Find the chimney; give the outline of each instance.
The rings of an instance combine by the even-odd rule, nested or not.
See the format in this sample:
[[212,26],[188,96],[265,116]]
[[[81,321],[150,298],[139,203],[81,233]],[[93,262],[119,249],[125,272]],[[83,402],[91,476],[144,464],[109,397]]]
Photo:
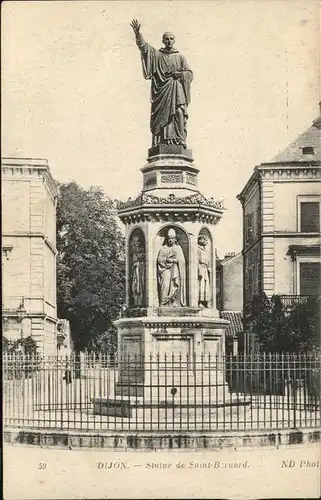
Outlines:
[[235,252],[229,252],[224,255],[224,259],[229,259],[235,256]]

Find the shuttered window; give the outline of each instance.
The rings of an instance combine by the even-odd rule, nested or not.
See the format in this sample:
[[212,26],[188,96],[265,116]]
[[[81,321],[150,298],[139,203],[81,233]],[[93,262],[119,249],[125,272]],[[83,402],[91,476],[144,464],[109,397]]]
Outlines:
[[252,242],[253,238],[253,213],[252,213],[245,215],[245,240],[246,244],[248,244]]
[[249,267],[246,272],[245,277],[245,302],[248,302],[252,300],[253,296],[253,271],[252,267]]
[[317,262],[309,262],[307,263],[300,263],[300,295],[317,295],[321,294],[321,264]]
[[256,223],[257,237],[259,237],[261,233],[261,208],[259,204],[256,211]]
[[301,220],[300,221],[300,228],[301,232],[320,232],[320,202],[301,202],[300,205]]

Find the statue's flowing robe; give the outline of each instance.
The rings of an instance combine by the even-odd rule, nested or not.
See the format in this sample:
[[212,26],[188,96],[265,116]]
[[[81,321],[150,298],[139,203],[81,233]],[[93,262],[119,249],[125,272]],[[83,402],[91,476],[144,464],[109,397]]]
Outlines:
[[[151,79],[151,114],[150,127],[153,137],[153,146],[160,143],[171,144],[179,144],[186,145],[186,135],[187,107],[191,100],[190,93],[190,85],[193,78],[193,74],[188,65],[184,56],[174,49],[169,52],[164,49],[157,50],[145,42],[141,34],[135,37],[137,44],[141,52],[142,66],[143,74],[145,79]],[[181,71],[181,79],[174,79],[171,74],[177,71]]]
[[211,260],[210,251],[206,248],[200,247],[199,245],[198,250],[198,268],[199,290],[199,302],[209,302],[211,299],[211,288],[210,290],[211,283],[210,266]]
[[145,256],[142,252],[138,254],[134,253],[133,255],[131,275],[132,294],[134,306],[143,306],[145,301]]
[[[159,300],[160,306],[186,306],[186,266],[185,259],[182,248],[176,244],[170,247],[166,245],[162,246],[158,253],[157,262],[158,287],[159,293]],[[174,258],[177,262],[176,264],[170,261]]]

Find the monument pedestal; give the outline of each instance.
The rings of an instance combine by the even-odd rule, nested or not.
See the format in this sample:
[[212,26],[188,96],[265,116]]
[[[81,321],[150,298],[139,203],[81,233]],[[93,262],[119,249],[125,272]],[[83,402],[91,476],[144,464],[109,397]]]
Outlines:
[[192,404],[212,404],[229,400],[229,390],[225,380],[224,351],[225,337],[224,332],[228,322],[217,317],[204,316],[201,310],[197,316],[173,316],[174,312],[171,307],[172,315],[135,318],[122,318],[115,323],[119,333],[119,376],[116,388],[115,396],[143,398],[145,404],[177,404],[181,405]]
[[194,165],[191,151],[180,146],[159,145],[149,150],[148,163],[142,168],[143,178],[143,189],[139,196],[120,205],[119,215],[126,228],[126,261],[127,307],[122,318],[115,322],[118,332],[118,377],[114,393],[109,395],[103,408],[99,401],[95,403],[96,410],[133,419],[147,419],[146,412],[150,411],[152,420],[160,426],[162,419],[176,421],[185,414],[187,421],[202,412],[234,405],[240,402],[233,399],[225,379],[225,330],[229,322],[220,318],[216,307],[215,246],[214,225],[222,218],[223,206],[212,198],[207,198],[199,192],[197,179],[199,171]]

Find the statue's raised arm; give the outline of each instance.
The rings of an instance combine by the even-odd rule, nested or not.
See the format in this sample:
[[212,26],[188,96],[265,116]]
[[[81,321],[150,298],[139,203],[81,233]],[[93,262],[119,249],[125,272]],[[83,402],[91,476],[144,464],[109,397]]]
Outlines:
[[187,63],[186,58],[174,48],[175,41],[175,37],[173,33],[169,32],[164,33],[162,39],[164,46],[158,50],[154,48],[145,41],[140,30],[141,25],[137,19],[133,19],[130,24],[135,34],[137,45],[141,53],[143,74],[145,79],[151,79],[151,115],[150,126],[153,138],[152,141],[153,147],[161,144],[186,146],[186,125],[188,116],[187,112],[187,108],[190,102],[190,85],[193,78],[193,74]]
[[138,20],[137,19],[133,19],[131,23],[130,24],[131,28],[132,27],[135,34],[135,35],[139,33],[140,32],[140,28],[141,26]]
[[140,30],[141,26],[141,25],[137,19],[133,19],[130,25],[132,28],[134,32],[136,40],[136,43],[138,47],[141,52],[146,52],[148,44],[146,43]]

